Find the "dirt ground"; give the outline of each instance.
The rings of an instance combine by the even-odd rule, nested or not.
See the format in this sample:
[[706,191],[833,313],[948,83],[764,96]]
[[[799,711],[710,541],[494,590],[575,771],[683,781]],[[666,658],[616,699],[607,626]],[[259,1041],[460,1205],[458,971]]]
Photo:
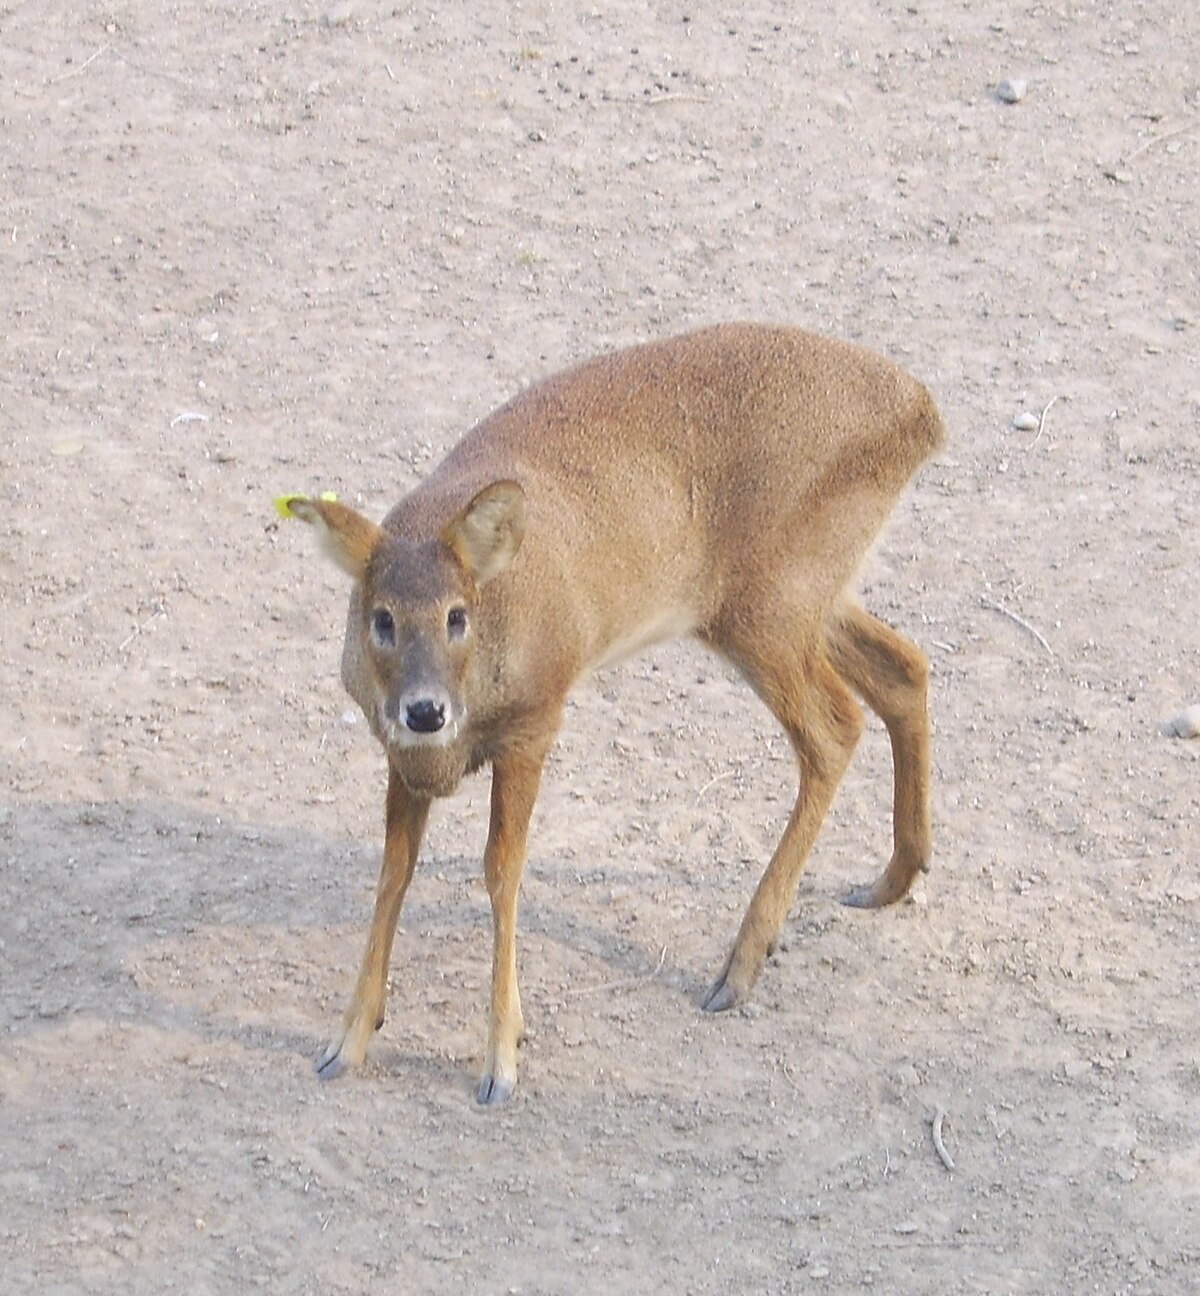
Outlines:
[[[0,1015],[0,1264],[11,1292],[364,1293],[1193,1292],[1200,1261],[1200,743],[1165,738],[1159,723],[1200,696],[1200,42],[1192,0],[920,0],[804,7],[790,3],[426,4],[9,3],[0,3],[0,556]],[[529,1035],[513,1101],[485,1112],[472,1099],[484,1038],[491,933],[480,865],[488,784],[479,776],[437,809],[396,948],[388,1019],[362,1072],[323,1086],[311,1070],[347,999],[365,935],[380,850],[384,763],[337,681],[345,586],[270,505],[278,492],[332,489],[377,518],[475,421],[529,379],[609,347],[732,317],[788,321],[871,344],[922,377],[942,403],[953,441],[907,494],[863,583],[866,602],[930,653],[936,738],[936,867],[907,903],[876,914],[844,909],[838,897],[877,873],[889,849],[890,754],[877,724],[866,735],[807,871],[784,941],[747,1006],[713,1020],[698,1011],[795,794],[787,742],[731,671],[688,644],[656,649],[578,689],[536,813],[522,910],[521,977]],[[939,1110],[950,1170],[931,1140]]]

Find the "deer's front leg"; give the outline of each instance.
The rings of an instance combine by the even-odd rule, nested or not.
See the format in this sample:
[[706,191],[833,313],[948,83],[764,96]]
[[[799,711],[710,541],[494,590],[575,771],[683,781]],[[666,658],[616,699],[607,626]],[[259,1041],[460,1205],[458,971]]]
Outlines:
[[384,850],[371,928],[353,995],[344,1015],[340,1033],[335,1036],[316,1063],[316,1071],[321,1080],[333,1079],[348,1067],[357,1066],[363,1061],[371,1035],[384,1023],[387,975],[398,918],[414,869],[431,799],[412,794],[389,766]]
[[507,756],[494,761],[490,829],[485,855],[485,877],[492,908],[494,937],[492,986],[487,1052],[476,1099],[482,1105],[503,1103],[513,1091],[517,1076],[517,1049],[524,1027],[516,970],[516,926],[518,895],[525,856],[529,821],[538,790],[545,753],[537,756]]

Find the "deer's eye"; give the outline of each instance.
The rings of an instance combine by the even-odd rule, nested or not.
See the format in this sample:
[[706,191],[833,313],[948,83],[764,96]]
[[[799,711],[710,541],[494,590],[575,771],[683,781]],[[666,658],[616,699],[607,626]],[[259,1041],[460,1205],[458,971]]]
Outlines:
[[447,630],[450,637],[454,639],[461,639],[466,633],[468,621],[466,609],[461,607],[452,607],[447,614]]
[[393,647],[395,643],[395,623],[392,614],[385,608],[376,608],[372,614],[371,623],[372,636],[377,645],[384,647]]

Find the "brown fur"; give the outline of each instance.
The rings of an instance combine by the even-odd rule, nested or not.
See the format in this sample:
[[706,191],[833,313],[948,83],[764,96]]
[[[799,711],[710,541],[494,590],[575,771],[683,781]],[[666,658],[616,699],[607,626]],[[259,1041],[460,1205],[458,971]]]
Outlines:
[[664,637],[690,632],[736,665],[786,729],[800,765],[800,790],[788,825],[746,913],[725,968],[702,1002],[709,1011],[729,1008],[751,989],[787,915],[804,863],[862,728],[856,694],[884,719],[892,742],[895,773],[893,858],[879,880],[848,898],[861,907],[889,904],[904,895],[929,858],[929,738],[925,660],[920,651],[856,604],[846,588],[906,482],[943,439],[942,420],[925,388],[893,365],[861,349],[782,327],[727,325],[603,357],[546,380],[512,400],[471,431],[427,480],[376,526],[342,505],[297,500],[292,512],[321,526],[331,554],[354,578],[343,657],[343,680],[389,752],[387,827],[376,909],[361,972],[341,1029],[317,1065],[324,1077],[360,1062],[382,1017],[392,940],[432,797],[450,794],[465,773],[489,762],[493,769],[491,826],[483,863],[495,923],[490,1032],[479,1101],[503,1102],[516,1082],[516,1050],[523,1027],[515,965],[516,906],[530,813],[569,688],[586,670]]

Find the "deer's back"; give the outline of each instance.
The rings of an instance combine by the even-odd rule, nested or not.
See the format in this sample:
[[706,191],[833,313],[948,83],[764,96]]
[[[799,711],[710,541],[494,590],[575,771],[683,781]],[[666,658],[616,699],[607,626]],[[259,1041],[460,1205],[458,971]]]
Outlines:
[[469,432],[421,488],[393,512],[385,525],[428,535],[490,480],[519,480],[528,498],[526,539],[505,590],[525,608],[547,601],[546,617],[572,622],[582,657],[594,663],[659,637],[704,625],[740,580],[799,564],[819,549],[837,556],[820,571],[831,590],[845,582],[914,469],[941,443],[942,423],[924,387],[895,365],[861,348],[785,327],[732,324],[610,354],[550,377],[521,393]]
[[687,492],[692,509],[713,522],[733,511],[742,517],[786,513],[789,503],[855,478],[873,479],[884,489],[901,485],[941,441],[942,425],[922,384],[888,361],[863,349],[792,328],[732,323],[613,353],[552,376],[521,393],[477,426],[448,456],[436,477],[493,478],[508,470],[553,482],[569,495],[631,513],[656,504],[663,492]]

